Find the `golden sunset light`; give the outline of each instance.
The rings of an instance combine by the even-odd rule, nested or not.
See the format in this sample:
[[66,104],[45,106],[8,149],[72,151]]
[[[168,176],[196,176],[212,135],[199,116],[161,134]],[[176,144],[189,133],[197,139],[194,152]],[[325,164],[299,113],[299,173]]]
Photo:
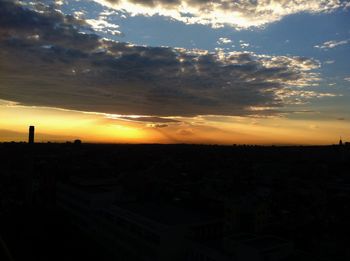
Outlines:
[[[117,115],[91,112],[75,111],[64,109],[19,105],[12,102],[2,101],[0,116],[0,125],[5,127],[0,130],[1,136],[1,141],[26,141],[28,125],[35,125],[37,129],[37,141],[44,142],[62,142],[80,139],[87,142],[108,143],[176,143],[222,144],[230,145],[235,144],[254,144],[265,145],[278,144],[285,145],[314,144],[319,145],[337,143],[338,136],[333,133],[345,133],[350,128],[350,124],[345,125],[341,120],[328,121],[302,120],[291,120],[284,117],[241,117],[219,116],[171,117],[155,119],[144,116]],[[157,120],[162,122],[155,122],[151,120]]]

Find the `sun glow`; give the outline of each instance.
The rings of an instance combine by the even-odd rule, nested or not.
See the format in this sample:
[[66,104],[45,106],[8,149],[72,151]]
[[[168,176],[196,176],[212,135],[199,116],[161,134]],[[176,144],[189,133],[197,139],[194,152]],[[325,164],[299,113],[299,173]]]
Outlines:
[[36,142],[43,142],[49,141],[56,142],[62,142],[80,139],[86,142],[111,143],[195,143],[218,144],[260,144],[264,145],[279,144],[327,144],[336,143],[340,134],[346,134],[350,124],[346,121],[334,120],[330,121],[299,119],[295,120],[285,117],[278,116],[268,117],[246,117],[218,116],[212,115],[192,117],[172,117],[162,118],[133,115],[123,115],[76,111],[56,108],[29,106],[20,105],[14,102],[0,101],[0,141],[27,141],[28,125],[36,125]]
[[2,102],[0,114],[0,129],[15,131],[19,132],[14,140],[26,140],[26,133],[28,125],[35,125],[39,136],[44,141],[63,141],[78,138],[92,142],[140,142],[147,137],[142,129],[143,126],[138,124],[120,120],[106,118],[104,114],[100,113],[93,113],[65,110],[53,108],[22,106],[11,102]]

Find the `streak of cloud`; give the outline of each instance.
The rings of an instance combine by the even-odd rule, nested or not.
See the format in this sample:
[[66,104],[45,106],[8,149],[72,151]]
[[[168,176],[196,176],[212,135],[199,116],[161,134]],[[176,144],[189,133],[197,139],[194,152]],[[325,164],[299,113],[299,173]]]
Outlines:
[[348,44],[349,42],[349,40],[340,40],[342,41],[330,40],[332,41],[327,41],[323,43],[320,45],[315,45],[315,48],[322,49],[326,50],[335,48],[339,46]]

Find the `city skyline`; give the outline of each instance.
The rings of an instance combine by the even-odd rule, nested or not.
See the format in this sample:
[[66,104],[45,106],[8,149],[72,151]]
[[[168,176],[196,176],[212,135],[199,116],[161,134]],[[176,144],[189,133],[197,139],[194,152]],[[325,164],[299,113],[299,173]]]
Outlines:
[[37,128],[36,141],[41,142],[81,139],[85,142],[112,143],[176,143],[290,145],[309,145],[338,144],[340,135],[345,141],[350,140],[349,102],[350,78],[350,1],[233,1],[230,5],[223,1],[146,1],[59,1],[45,0],[36,2],[0,0],[0,141],[26,141],[28,126],[33,125]]

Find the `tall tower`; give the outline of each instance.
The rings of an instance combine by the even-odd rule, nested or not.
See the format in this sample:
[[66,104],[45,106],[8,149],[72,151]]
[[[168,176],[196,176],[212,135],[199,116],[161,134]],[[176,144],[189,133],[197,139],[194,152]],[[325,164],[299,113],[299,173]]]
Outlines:
[[33,126],[29,126],[29,135],[28,140],[29,144],[33,144],[34,142],[34,133],[35,127]]

